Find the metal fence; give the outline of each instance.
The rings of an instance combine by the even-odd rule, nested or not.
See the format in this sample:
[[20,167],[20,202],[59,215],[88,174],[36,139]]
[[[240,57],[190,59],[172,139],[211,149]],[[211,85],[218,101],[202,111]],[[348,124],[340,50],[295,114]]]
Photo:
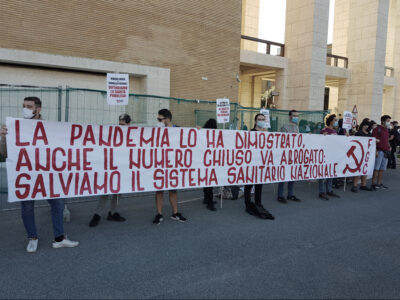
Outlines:
[[[149,95],[129,94],[129,104],[125,106],[108,106],[106,98],[106,91],[85,89],[55,87],[36,87],[0,85],[0,124],[4,124],[6,117],[22,117],[22,100],[28,96],[38,96],[42,101],[42,117],[46,120],[64,122],[75,122],[87,124],[117,124],[119,115],[124,112],[131,116],[133,124],[141,126],[155,126],[157,122],[158,111],[163,108],[167,108],[171,110],[173,117],[173,123],[182,127],[188,127],[203,126],[208,119],[216,117],[216,100],[209,100],[187,99]],[[250,130],[254,125],[254,117],[261,109],[255,108],[243,107],[236,103],[231,103],[231,109],[230,122],[224,126],[218,124],[219,128],[243,130]],[[300,131],[304,133],[308,132],[317,133],[323,126],[324,118],[328,112],[324,111],[299,111]],[[18,208],[18,204],[11,204],[7,202],[7,186],[5,158],[0,156],[0,211]],[[270,131],[278,131],[288,120],[288,110],[270,109],[271,125]],[[89,198],[79,198],[80,201],[93,200],[94,196]]]

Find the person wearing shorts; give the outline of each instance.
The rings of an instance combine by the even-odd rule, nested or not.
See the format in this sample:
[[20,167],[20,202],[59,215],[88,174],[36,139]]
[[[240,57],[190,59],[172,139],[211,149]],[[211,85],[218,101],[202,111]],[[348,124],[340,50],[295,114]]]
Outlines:
[[386,170],[391,149],[389,142],[389,133],[388,129],[390,126],[391,117],[387,115],[383,115],[381,118],[381,124],[376,127],[372,132],[372,136],[376,138],[376,157],[374,169],[371,188],[375,191],[378,189],[387,189],[387,186],[383,185],[382,180],[383,172]]
[[[173,213],[170,219],[178,221],[183,222],[187,220],[182,214],[178,212],[177,195],[177,190],[168,190],[170,203]],[[176,127],[172,122],[172,116],[171,112],[167,109],[161,109],[158,113],[157,121],[158,121],[157,127]],[[153,221],[153,224],[159,225],[163,220],[162,208],[163,206],[164,191],[156,191],[156,203],[157,213]]]

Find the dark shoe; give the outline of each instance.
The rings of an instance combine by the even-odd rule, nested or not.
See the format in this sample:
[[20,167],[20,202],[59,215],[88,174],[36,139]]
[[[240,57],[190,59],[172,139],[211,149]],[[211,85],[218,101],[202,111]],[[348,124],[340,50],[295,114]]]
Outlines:
[[277,201],[281,203],[285,203],[286,205],[287,202],[285,198],[283,197],[278,197]]
[[216,211],[216,207],[215,207],[214,203],[210,203],[212,204],[207,204],[206,208],[210,210],[211,211]]
[[377,186],[377,188],[386,189],[388,189],[388,187],[382,184],[381,184]]
[[375,185],[371,185],[371,190],[373,191],[377,191],[377,186]]
[[328,192],[327,195],[333,197],[340,198],[340,196],[332,191],[330,192]]
[[96,227],[98,224],[101,218],[100,215],[96,214],[95,213],[91,220],[89,224],[89,227]]
[[294,196],[289,196],[288,195],[287,200],[295,201],[296,202],[300,202],[301,200],[293,195]]
[[157,214],[154,219],[153,222],[153,224],[159,225],[163,220],[163,215],[161,214]]
[[372,191],[372,188],[370,188],[366,186],[360,186],[360,190],[371,191]]
[[320,199],[329,200],[329,199],[325,193],[319,193],[319,197]]
[[175,213],[177,214],[173,214],[171,217],[172,220],[174,220],[182,222],[184,222],[188,220],[179,213]]
[[351,187],[351,192],[356,193],[358,193],[358,191],[357,187],[353,187],[355,186]]
[[110,211],[108,214],[107,220],[111,221],[124,222],[126,219],[119,215],[120,214],[116,212],[113,214],[112,215]]
[[[203,199],[203,204],[207,204],[207,203],[206,199]],[[211,201],[215,204],[218,202],[216,201]]]
[[250,214],[251,215],[255,216],[259,216],[258,210],[257,209],[254,203],[250,202],[252,203],[247,204],[246,207],[246,212]]
[[274,218],[270,213],[269,211],[265,209],[262,205],[255,205],[256,210],[259,217],[263,219],[269,219],[273,220]]

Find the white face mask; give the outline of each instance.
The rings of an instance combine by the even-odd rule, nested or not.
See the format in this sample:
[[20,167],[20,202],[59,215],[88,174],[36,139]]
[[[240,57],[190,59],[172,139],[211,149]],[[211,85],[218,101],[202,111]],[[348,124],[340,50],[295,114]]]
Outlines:
[[27,108],[23,108],[23,118],[26,119],[31,119],[36,115],[33,112],[33,110]]
[[387,128],[390,128],[391,124],[390,122],[386,122],[385,124]]
[[165,124],[162,122],[158,122],[157,125],[157,127],[165,127]]

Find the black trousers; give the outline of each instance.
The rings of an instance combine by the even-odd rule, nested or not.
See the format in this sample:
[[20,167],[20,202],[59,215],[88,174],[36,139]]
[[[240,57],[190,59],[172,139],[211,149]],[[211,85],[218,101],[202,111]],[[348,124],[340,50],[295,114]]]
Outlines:
[[[257,205],[261,205],[262,183],[257,185],[254,185],[255,187],[255,204]],[[251,201],[251,190],[253,186],[253,185],[245,185],[244,194],[245,201],[246,207]]]
[[207,205],[210,204],[210,205],[213,204],[213,187],[205,187],[207,188],[203,188],[204,198],[205,201]]
[[396,147],[392,147],[392,149],[390,155],[388,159],[388,166],[386,167],[391,168],[395,169],[396,167],[396,160],[395,155],[396,151]]

